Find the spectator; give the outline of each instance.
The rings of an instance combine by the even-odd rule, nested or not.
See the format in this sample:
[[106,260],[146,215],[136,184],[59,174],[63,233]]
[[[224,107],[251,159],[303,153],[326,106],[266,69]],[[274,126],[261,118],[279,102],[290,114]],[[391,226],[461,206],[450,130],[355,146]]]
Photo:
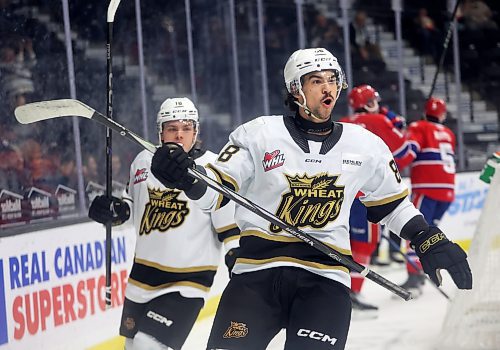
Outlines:
[[118,154],[113,154],[111,158],[113,176],[113,180],[117,181],[121,183],[125,184],[127,180],[127,177],[122,168],[121,156],[117,155]]
[[35,90],[31,70],[36,64],[36,56],[33,48],[31,39],[27,38],[13,38],[9,43],[0,49],[0,73],[2,89],[2,95],[10,102],[12,109],[18,106],[26,103],[26,94],[32,94]]
[[51,144],[47,147],[34,140],[32,137],[23,142],[21,147],[24,159],[25,159],[25,168],[29,177],[31,186],[53,193],[58,183],[60,160],[60,151],[57,144]]
[[16,147],[5,142],[0,142],[0,159],[2,160],[0,163],[0,189],[5,189],[17,193],[22,193],[27,184],[26,177],[24,171],[24,162],[21,151]]
[[367,16],[365,11],[360,10],[355,13],[354,20],[350,23],[350,39],[353,57],[353,64],[359,65],[379,71],[385,69],[385,66],[379,46],[371,41],[367,25]]
[[421,52],[426,55],[431,55],[436,62],[439,58],[438,55],[439,51],[440,39],[439,38],[440,34],[438,29],[435,24],[433,19],[429,16],[426,8],[419,8],[417,17],[414,20],[416,27],[416,34],[417,34],[420,51]]
[[498,29],[498,26],[492,18],[493,17],[493,13],[488,5],[484,1],[480,0],[464,0],[461,4],[459,8],[459,12],[457,15],[463,22],[466,27],[471,30]]
[[74,155],[67,152],[67,153],[62,155],[59,168],[59,172],[60,176],[58,180],[58,183],[73,189],[77,189],[77,179],[76,166],[75,162]]
[[27,138],[29,139],[24,140],[20,145],[21,152],[24,160],[24,167],[28,181],[30,186],[33,186],[34,179],[38,178],[42,172],[41,168],[42,158],[42,149],[41,145],[37,141],[32,138]]
[[311,30],[310,36],[311,40],[311,45],[314,47],[324,47],[332,51],[337,53],[337,55],[341,55],[344,51],[342,36],[342,33],[338,25],[334,19],[328,19],[325,15],[321,14],[317,14],[315,18],[315,23]]
[[88,154],[85,159],[85,161],[83,167],[83,175],[86,183],[91,182],[91,181],[96,183],[102,185],[104,184],[103,177],[98,168],[98,163],[94,155],[90,154]]

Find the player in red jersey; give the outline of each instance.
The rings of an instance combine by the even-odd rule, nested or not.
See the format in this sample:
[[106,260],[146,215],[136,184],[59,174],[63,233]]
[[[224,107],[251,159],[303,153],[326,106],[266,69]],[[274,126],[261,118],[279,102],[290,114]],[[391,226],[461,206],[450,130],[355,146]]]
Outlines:
[[[431,97],[425,104],[425,119],[411,123],[408,128],[407,137],[411,145],[410,157],[413,161],[410,166],[410,173],[412,193],[412,202],[422,213],[429,224],[437,225],[455,197],[454,187],[455,183],[455,149],[456,141],[454,133],[447,127],[442,124],[446,118],[446,105],[444,101],[438,98]],[[408,280],[401,286],[412,291],[414,296],[420,295],[426,277],[408,263],[407,268],[409,275]],[[421,268],[418,258],[413,250],[409,250],[409,258]]]
[[[399,129],[404,127],[404,119],[386,109],[379,106],[380,97],[377,91],[370,85],[361,85],[354,88],[349,95],[349,103],[355,114],[347,117],[341,118],[339,122],[344,122],[357,124],[377,135],[386,143],[393,155],[398,167],[402,168],[408,165],[412,160],[410,156],[410,146],[403,134]],[[367,209],[357,198],[353,203],[351,210],[350,223],[350,235],[351,247],[354,259],[360,263],[366,265],[370,263],[372,254],[375,250],[380,239],[381,231],[381,225],[369,222],[367,218]],[[358,273],[352,272],[351,277],[351,298],[354,310],[375,311],[379,308],[362,301],[359,294],[365,278]]]

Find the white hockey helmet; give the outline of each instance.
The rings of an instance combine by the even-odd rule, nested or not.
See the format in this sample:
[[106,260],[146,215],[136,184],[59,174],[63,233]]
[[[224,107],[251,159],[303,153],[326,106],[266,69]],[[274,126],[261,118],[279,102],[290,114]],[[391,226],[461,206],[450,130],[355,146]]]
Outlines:
[[333,70],[336,76],[338,89],[336,99],[340,94],[342,88],[347,88],[347,86],[344,73],[338,62],[337,58],[324,48],[310,48],[308,49],[300,49],[296,51],[291,55],[286,64],[284,70],[284,77],[287,90],[293,95],[301,94],[302,88],[301,77],[309,73],[316,71],[329,70]]
[[162,132],[164,123],[170,121],[192,121],[195,128],[196,133],[193,145],[196,141],[196,138],[199,132],[199,117],[198,110],[190,99],[184,97],[182,98],[168,98],[163,102],[157,115],[157,127],[159,136],[160,144],[162,143]]

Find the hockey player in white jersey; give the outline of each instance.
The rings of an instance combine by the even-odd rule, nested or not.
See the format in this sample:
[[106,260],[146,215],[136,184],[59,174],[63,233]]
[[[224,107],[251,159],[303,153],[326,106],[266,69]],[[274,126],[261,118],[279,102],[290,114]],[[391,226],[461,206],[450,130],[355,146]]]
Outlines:
[[[110,221],[117,225],[127,220],[130,212],[137,235],[134,261],[126,289],[125,300],[119,333],[126,337],[126,349],[181,349],[203,305],[213,281],[221,256],[221,245],[225,247],[227,268],[232,268],[238,245],[239,231],[234,221],[234,203],[229,203],[219,210],[205,213],[180,191],[171,187],[166,187],[151,174],[150,166],[153,155],[147,151],[141,151],[130,166],[130,178],[126,192],[122,199],[114,198],[111,203],[106,196],[97,197],[92,203],[88,213],[91,218],[102,223]],[[178,145],[202,166],[215,160],[217,154],[198,148],[197,137],[199,130],[198,110],[188,98],[169,98],[164,101],[158,113],[157,121],[160,143],[173,142]]]
[[[380,138],[358,125],[333,122],[331,113],[345,83],[344,74],[335,57],[324,48],[298,50],[292,54],[283,70],[288,94],[288,104],[296,114],[291,116],[265,116],[257,118],[237,128],[215,162],[206,167],[207,174],[288,223],[303,230],[344,255],[351,256],[349,237],[349,216],[352,203],[358,192],[362,192],[361,200],[368,209],[368,219],[373,222],[380,222],[410,241],[419,253],[424,269],[436,284],[440,283],[438,269],[447,269],[459,289],[472,288],[472,275],[463,249],[449,241],[437,227],[429,227],[421,214],[407,198],[408,192],[389,149]],[[236,206],[236,222],[241,230],[240,251],[233,270],[233,275],[222,296],[207,345],[207,349],[263,349],[282,328],[286,329],[286,350],[321,349],[344,349],[350,323],[351,305],[349,294],[350,278],[348,269],[245,208]],[[192,185],[184,192],[204,209],[218,208],[222,200],[218,194],[187,175],[189,155],[175,144],[166,144],[155,153],[152,162],[152,173],[166,185],[186,188],[186,182]]]

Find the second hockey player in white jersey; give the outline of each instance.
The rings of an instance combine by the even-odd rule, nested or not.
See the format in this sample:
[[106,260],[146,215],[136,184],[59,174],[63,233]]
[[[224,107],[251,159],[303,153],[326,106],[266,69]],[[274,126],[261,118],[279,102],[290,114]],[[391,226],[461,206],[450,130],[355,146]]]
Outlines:
[[[439,284],[438,269],[447,269],[459,288],[471,289],[472,277],[463,249],[449,241],[439,229],[428,225],[421,214],[407,198],[408,192],[389,149],[380,138],[358,125],[333,122],[331,113],[345,83],[345,77],[335,57],[324,48],[297,50],[289,59],[284,70],[289,105],[296,115],[290,116],[262,116],[239,127],[230,135],[229,141],[215,162],[206,167],[207,174],[275,215],[287,223],[301,229],[346,256],[351,256],[349,237],[349,218],[351,206],[359,191],[364,194],[359,198],[367,208],[369,221],[382,223],[412,242],[418,251],[425,270],[435,282]],[[208,349],[263,349],[282,328],[286,329],[286,350],[313,349],[344,349],[350,324],[351,302],[349,295],[350,277],[347,268],[243,207],[236,206],[236,221],[241,230],[240,250],[231,279],[222,296],[208,343]],[[188,155],[174,144],[169,144],[156,151],[152,161],[152,172],[165,184],[185,189],[186,194],[204,209],[217,209],[223,200],[217,193],[206,189],[206,185],[187,176]]]
[[[179,190],[166,187],[152,175],[150,167],[153,154],[142,150],[131,164],[128,188],[122,200],[114,198],[113,208],[106,196],[97,197],[90,207],[89,216],[95,220],[104,223],[110,219],[119,224],[127,219],[127,211],[130,211],[137,236],[134,261],[126,289],[126,296],[119,333],[127,338],[126,349],[180,349],[188,335],[208,294],[220,261],[222,244],[228,254],[226,261],[230,269],[234,261],[234,254],[238,246],[239,231],[234,221],[234,203],[229,203],[217,211],[204,212]],[[209,151],[203,152],[196,144],[199,129],[198,111],[188,98],[170,98],[163,103],[158,114],[157,123],[161,142],[174,142],[184,149],[201,166],[215,161],[217,155]]]

